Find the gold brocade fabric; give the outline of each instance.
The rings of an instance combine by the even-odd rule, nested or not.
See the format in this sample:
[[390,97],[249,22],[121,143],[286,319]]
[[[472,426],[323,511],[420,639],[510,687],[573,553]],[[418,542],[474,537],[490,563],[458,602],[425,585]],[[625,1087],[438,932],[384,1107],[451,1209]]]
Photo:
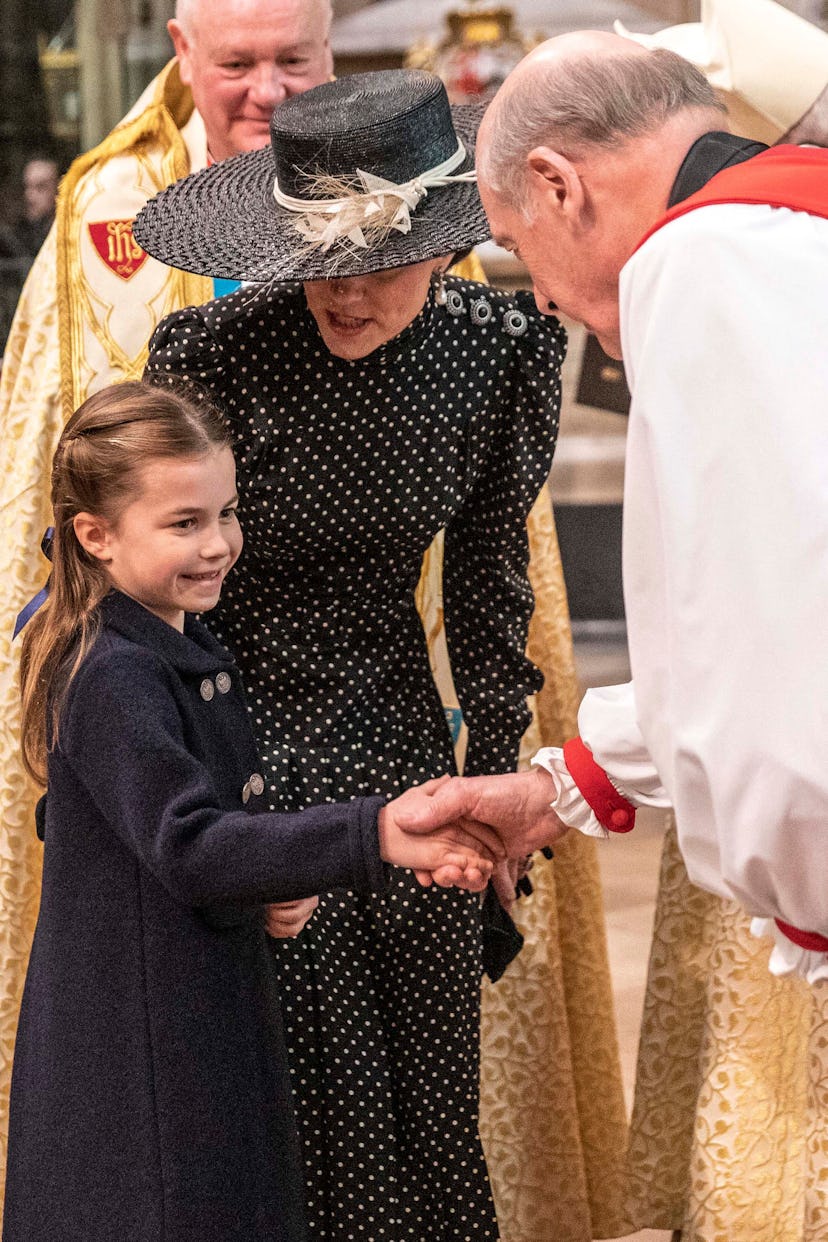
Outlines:
[[[128,223],[149,195],[202,160],[190,102],[172,66],[154,82],[131,114],[96,151],[76,161],[62,185],[57,223],[30,273],[9,338],[0,387],[0,434],[4,455],[0,502],[0,861],[0,1144],[5,1168],[8,1101],[15,1029],[39,897],[42,852],[34,831],[35,790],[23,773],[20,757],[16,649],[10,642],[14,617],[45,581],[49,567],[37,549],[49,520],[48,485],[50,458],[66,417],[87,395],[113,380],[140,376],[151,331],[162,316],[182,305],[203,302],[212,295],[210,282],[164,268],[131,247]],[[522,900],[518,914],[528,944],[500,983],[483,990],[483,1129],[504,1242],[585,1242],[616,1229],[622,1195],[618,1154],[624,1150],[625,1129],[594,843],[575,835],[558,849],[555,861],[537,868],[534,897]],[[530,520],[531,572],[537,603],[530,631],[530,654],[547,676],[526,750],[561,741],[574,731],[577,695],[565,592],[548,494],[544,492]],[[418,596],[438,681],[448,706],[455,705],[442,630],[440,539],[427,554]],[[480,279],[482,270],[473,255],[459,270],[464,276]]]
[[[492,1178],[502,1242],[583,1242],[620,1233],[625,1185],[623,1159],[626,1128],[605,937],[602,898],[594,841],[574,831],[555,846],[555,860],[537,862],[532,872],[533,896],[517,903],[515,916],[527,943],[498,984],[483,983],[483,1002],[481,1132]],[[545,489],[529,518],[530,576],[537,601],[529,632],[528,653],[545,674],[545,685],[536,699],[536,719],[523,748],[530,753],[540,745],[558,745],[575,734],[579,693],[574,668],[567,604],[550,500]]]
[[629,1147],[629,1230],[643,1228],[682,1229],[682,1242],[824,1242],[828,1237],[828,982],[811,987],[798,978],[775,979],[767,970],[771,942],[750,936],[750,919],[737,905],[702,891],[690,883],[671,827],[665,841],[637,1071],[636,1091]]
[[206,163],[206,140],[189,91],[181,84],[175,60],[150,85],[127,118],[98,147],[75,161],[61,185],[57,214],[57,289],[63,409],[65,418],[92,392],[115,380],[140,378],[145,365],[150,336],[159,321],[175,309],[212,298],[212,281],[167,267],[146,255],[132,239],[131,222],[148,199],[175,180]]

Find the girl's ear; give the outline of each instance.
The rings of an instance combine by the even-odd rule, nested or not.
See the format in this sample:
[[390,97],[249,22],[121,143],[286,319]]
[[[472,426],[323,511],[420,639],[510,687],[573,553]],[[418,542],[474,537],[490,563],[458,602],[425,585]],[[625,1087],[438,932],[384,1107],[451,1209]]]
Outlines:
[[74,531],[80,545],[89,554],[105,563],[111,560],[112,555],[110,547],[112,536],[112,531],[109,523],[103,518],[82,511],[74,517],[73,522]]

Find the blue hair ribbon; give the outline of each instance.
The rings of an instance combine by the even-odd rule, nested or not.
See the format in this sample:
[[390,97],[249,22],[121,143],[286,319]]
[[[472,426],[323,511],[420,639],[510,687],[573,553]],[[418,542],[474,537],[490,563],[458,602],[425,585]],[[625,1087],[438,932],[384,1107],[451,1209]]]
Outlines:
[[[48,596],[51,576],[46,583],[25,606],[16,618],[13,634],[14,640],[34,614],[46,600]],[[45,557],[51,562],[52,556],[52,542],[54,534],[54,527],[48,527],[41,541],[41,549]]]

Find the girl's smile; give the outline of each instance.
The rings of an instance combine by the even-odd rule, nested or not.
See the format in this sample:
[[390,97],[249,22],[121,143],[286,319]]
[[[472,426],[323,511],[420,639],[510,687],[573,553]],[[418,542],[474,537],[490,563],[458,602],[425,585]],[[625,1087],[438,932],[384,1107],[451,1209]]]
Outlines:
[[[201,613],[216,606],[224,578],[241,553],[242,535],[238,522],[234,459],[230,448],[220,446],[199,457],[157,459],[138,472],[139,491],[113,522],[97,519],[94,548],[86,535],[85,546],[104,563],[112,584],[177,629],[183,629],[185,612]],[[89,515],[79,515],[77,522]]]

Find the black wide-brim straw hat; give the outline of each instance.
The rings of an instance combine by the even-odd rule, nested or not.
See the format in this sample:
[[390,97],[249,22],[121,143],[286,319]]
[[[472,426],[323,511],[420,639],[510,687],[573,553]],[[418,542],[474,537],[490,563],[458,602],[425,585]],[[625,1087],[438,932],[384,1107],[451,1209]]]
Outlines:
[[489,238],[490,232],[474,181],[457,181],[431,188],[410,213],[411,232],[389,231],[363,249],[341,238],[326,253],[297,230],[297,214],[277,203],[273,193],[277,177],[281,192],[300,199],[338,196],[311,186],[311,178],[323,177],[354,183],[359,170],[397,184],[407,183],[454,156],[460,139],[467,153],[452,176],[474,169],[474,140],[483,109],[478,106],[451,106],[440,78],[420,70],[396,70],[345,76],[285,101],[272,115],[270,147],[237,155],[183,179],[151,199],[135,220],[134,237],[150,255],[170,266],[210,277],[256,282],[327,279],[386,270],[469,249]]

